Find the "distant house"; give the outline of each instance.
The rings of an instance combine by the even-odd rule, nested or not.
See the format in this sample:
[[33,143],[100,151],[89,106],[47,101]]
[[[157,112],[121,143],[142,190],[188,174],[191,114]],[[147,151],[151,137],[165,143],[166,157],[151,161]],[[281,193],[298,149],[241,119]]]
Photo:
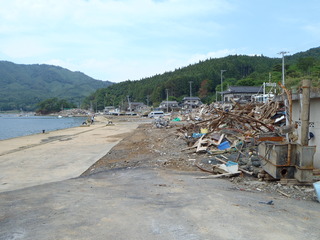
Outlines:
[[230,86],[226,91],[222,92],[222,97],[223,95],[224,102],[230,102],[232,98],[235,102],[239,101],[247,101],[247,102],[251,101],[251,99],[252,95],[261,94],[263,94],[263,89],[262,87],[246,86]]
[[108,114],[109,112],[113,112],[115,109],[115,107],[113,106],[106,106],[104,109],[104,113]]
[[170,111],[174,110],[178,110],[180,108],[177,101],[162,101],[159,106],[159,110],[160,109],[164,111],[166,111],[168,109]]
[[146,107],[146,105],[142,102],[130,102],[128,109],[130,111],[139,111]]
[[196,108],[203,104],[200,99],[199,97],[184,97],[183,100],[182,107],[183,109],[187,109]]

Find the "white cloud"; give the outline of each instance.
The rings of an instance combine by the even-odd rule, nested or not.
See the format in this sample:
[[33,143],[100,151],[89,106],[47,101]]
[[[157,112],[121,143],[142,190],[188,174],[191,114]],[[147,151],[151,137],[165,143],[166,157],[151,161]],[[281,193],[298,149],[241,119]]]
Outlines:
[[[230,23],[226,17],[233,17],[227,14],[234,11],[234,0],[91,0],[0,0],[0,51],[13,60],[52,64],[61,66],[74,71],[80,71],[97,79],[115,81],[134,80],[171,70],[211,58],[218,58],[240,53],[240,49],[247,46],[247,41],[244,46],[232,41],[234,32],[224,30],[230,26],[237,26],[237,21]],[[214,46],[221,46],[219,50]],[[255,52],[251,48],[249,52]],[[243,5],[237,3],[238,7]]]
[[10,21],[19,21],[22,19],[33,21],[38,20],[49,21],[71,21],[75,24],[88,26],[127,25],[132,25],[139,22],[157,22],[159,19],[164,20],[172,20],[187,16],[191,16],[195,17],[201,15],[212,14],[220,14],[231,9],[231,5],[227,1],[219,0],[202,0],[201,4],[195,0],[170,0],[166,1],[138,0],[122,0],[117,1],[113,0],[67,0],[69,1],[61,0],[27,0],[0,0],[1,7],[0,12],[1,20]]
[[203,0],[200,5],[199,2],[194,0],[172,0],[164,1],[140,0],[125,0],[121,1],[109,0],[45,0],[47,1],[39,0],[0,0],[0,34],[4,34],[8,37],[21,34],[33,36],[48,36],[48,42],[55,40],[59,41],[77,36],[79,37],[74,40],[78,41],[86,37],[99,38],[104,41],[121,42],[125,44],[129,42],[139,44],[133,41],[148,39],[150,41],[157,42],[156,37],[165,38],[167,40],[179,38],[189,38],[201,34],[209,34],[207,30],[209,26],[212,33],[221,29],[221,25],[208,20],[204,23],[198,20],[199,17],[211,16],[228,10],[230,7],[224,0]]

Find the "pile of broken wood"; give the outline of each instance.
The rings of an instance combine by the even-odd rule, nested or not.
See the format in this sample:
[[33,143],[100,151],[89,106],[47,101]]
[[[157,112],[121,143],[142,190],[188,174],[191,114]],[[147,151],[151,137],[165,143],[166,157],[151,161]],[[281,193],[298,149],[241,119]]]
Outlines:
[[[234,152],[238,153],[238,157],[234,160],[237,162],[244,148],[249,144],[254,145],[261,141],[284,141],[285,139],[280,133],[281,126],[285,120],[283,116],[278,117],[282,107],[279,102],[269,102],[265,104],[257,104],[251,103],[244,105],[236,103],[229,105],[227,109],[224,106],[206,105],[194,112],[190,113],[190,117],[191,121],[187,124],[178,129],[178,134],[186,140],[188,147],[182,150],[198,153],[207,153],[211,155],[219,155]],[[220,174],[230,174],[227,172],[220,172]],[[220,159],[223,165],[224,159]],[[249,173],[248,171],[241,171]]]

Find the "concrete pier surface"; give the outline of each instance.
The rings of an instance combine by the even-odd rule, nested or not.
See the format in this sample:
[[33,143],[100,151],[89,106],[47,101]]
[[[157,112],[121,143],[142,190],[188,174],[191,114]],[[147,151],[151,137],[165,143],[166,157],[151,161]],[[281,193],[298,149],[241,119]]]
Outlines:
[[[319,203],[309,201],[299,201],[260,192],[250,192],[237,190],[231,182],[221,179],[195,179],[195,176],[203,176],[201,172],[186,172],[144,168],[123,168],[102,172],[89,176],[36,186],[15,191],[0,193],[0,240],[22,239],[27,240],[86,240],[90,239],[99,240],[138,240],[142,239],[159,240],[265,240],[299,240],[303,239],[318,240],[320,232],[319,225],[320,221],[319,208]],[[274,201],[273,205],[260,203]]]
[[[157,162],[159,154],[155,150],[164,148],[163,140],[156,143],[161,135],[153,129],[149,130],[157,137],[149,139],[141,130],[142,126],[136,129],[141,122],[116,122],[114,126],[108,126],[102,121],[88,127],[80,127],[8,140],[0,141],[0,240],[22,239],[27,240],[60,240],[115,239],[124,240],[131,239],[184,240],[221,239],[258,240],[280,239],[298,240],[303,239],[318,240],[320,235],[320,212],[319,203],[312,201],[302,201],[289,198],[271,192],[263,192],[257,188],[251,189],[244,186],[240,188],[232,182],[224,179],[197,179],[206,174],[200,171],[171,170],[149,165],[120,167],[92,173],[85,176],[78,177],[117,143],[124,138],[107,156],[114,156],[121,161],[129,161],[125,156],[147,161],[145,158],[154,158]],[[147,155],[142,145],[149,141],[153,144],[145,145],[145,150],[151,150],[153,154]],[[130,155],[135,150],[137,154]]]
[[106,124],[106,119],[102,117],[91,126],[83,126],[33,135],[4,140],[0,141],[0,192],[10,191],[47,183],[59,181],[77,177],[90,167],[94,163],[108,152],[114,146],[128,134],[138,127],[139,122],[120,122],[110,125]]

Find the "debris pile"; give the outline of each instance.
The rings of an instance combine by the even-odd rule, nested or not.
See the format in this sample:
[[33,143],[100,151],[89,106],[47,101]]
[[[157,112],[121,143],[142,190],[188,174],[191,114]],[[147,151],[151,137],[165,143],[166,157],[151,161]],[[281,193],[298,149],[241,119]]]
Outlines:
[[[112,169],[121,168],[131,168],[131,169],[143,167],[150,168],[171,169],[169,170],[192,172],[192,176],[196,178],[202,176],[208,177],[219,176],[220,174],[212,174],[214,165],[223,164],[222,160],[227,163],[229,161],[235,162],[239,153],[235,151],[231,153],[226,153],[217,155],[201,154],[193,152],[181,151],[186,145],[185,137],[177,137],[177,130],[186,122],[170,122],[170,127],[160,128],[150,127],[150,123],[142,124],[131,134],[125,138],[108,153],[88,169],[84,175],[92,174]],[[298,185],[298,190],[295,183],[288,183],[281,181],[261,181],[251,175],[243,174],[244,175],[232,176],[227,179],[234,184],[229,190],[234,191],[260,192],[271,193],[275,193],[281,196],[286,197],[283,193],[287,194],[290,198],[303,199],[313,201],[315,199],[313,186]],[[255,154],[252,147],[247,146],[243,148],[241,152],[246,156],[241,155],[237,163],[239,171],[245,170],[249,172],[257,173],[266,180],[268,176],[273,180],[271,176],[265,173],[258,173],[263,170],[258,167],[254,167],[253,164],[259,164],[260,160]],[[196,165],[201,167],[210,171],[210,174],[202,174]],[[128,117],[126,121],[132,121]],[[248,153],[253,152],[251,156]]]
[[153,122],[153,125],[158,128],[164,128],[169,127],[169,120],[165,118],[159,117],[160,118],[155,118]]
[[[260,164],[260,160],[257,153],[257,145],[262,141],[284,141],[285,139],[282,135],[281,129],[285,122],[284,113],[279,102],[270,102],[263,104],[256,104],[252,103],[243,105],[237,103],[217,106],[213,104],[204,106],[196,111],[190,113],[189,117],[191,122],[178,129],[178,133],[182,138],[186,140],[188,147],[183,149],[183,151],[208,154],[213,157],[206,162],[197,163],[199,168],[214,173],[217,169],[221,169],[221,164],[226,164],[228,160],[235,164],[239,165],[239,170],[234,173],[229,171],[220,171],[219,174],[224,174],[228,173],[231,176],[243,172],[247,174],[258,176],[261,171]],[[216,161],[220,164],[211,164]]]
[[59,112],[59,115],[64,116],[87,116],[91,114],[93,114],[88,110],[77,108],[73,109],[66,109],[62,111]]

